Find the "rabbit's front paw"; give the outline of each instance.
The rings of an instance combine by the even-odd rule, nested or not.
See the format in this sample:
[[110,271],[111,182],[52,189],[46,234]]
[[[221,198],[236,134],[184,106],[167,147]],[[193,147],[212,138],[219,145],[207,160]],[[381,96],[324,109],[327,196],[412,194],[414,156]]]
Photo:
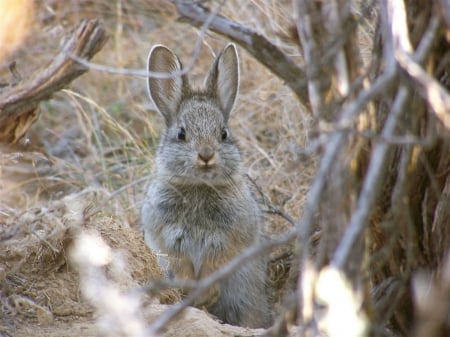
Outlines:
[[220,294],[220,287],[219,285],[215,285],[209,289],[206,293],[200,296],[195,300],[194,305],[195,307],[202,308],[207,308],[213,305],[219,300]]

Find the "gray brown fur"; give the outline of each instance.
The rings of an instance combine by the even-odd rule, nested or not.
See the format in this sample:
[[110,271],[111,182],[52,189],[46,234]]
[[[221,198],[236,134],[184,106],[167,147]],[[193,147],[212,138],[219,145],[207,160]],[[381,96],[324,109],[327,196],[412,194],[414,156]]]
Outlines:
[[[168,255],[167,259],[160,259],[161,264],[169,269],[176,277],[188,279],[202,279],[221,267],[251,245],[261,240],[261,215],[246,178],[242,172],[242,160],[240,151],[228,127],[228,119],[237,97],[239,80],[238,57],[234,44],[228,44],[217,57],[206,78],[204,88],[198,90],[191,87],[186,76],[174,76],[168,79],[149,78],[148,85],[150,96],[167,123],[157,152],[155,172],[142,207],[142,221],[146,242],[153,250]],[[259,258],[244,265],[227,279],[219,284],[196,302],[196,306],[203,307],[227,323],[251,327],[267,327],[271,322],[266,286],[266,262],[264,258]],[[177,56],[165,46],[157,45],[149,52],[148,69],[153,72],[177,73],[183,69]],[[185,131],[185,140],[178,138],[182,127]]]

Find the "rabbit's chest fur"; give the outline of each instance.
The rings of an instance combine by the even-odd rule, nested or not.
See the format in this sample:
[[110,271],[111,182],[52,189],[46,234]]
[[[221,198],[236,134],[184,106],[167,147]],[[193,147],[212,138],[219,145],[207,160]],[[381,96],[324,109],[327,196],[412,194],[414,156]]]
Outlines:
[[143,209],[147,214],[147,219],[151,219],[147,234],[152,237],[156,246],[170,256],[185,258],[191,261],[195,276],[198,276],[203,264],[211,262],[222,264],[259,239],[259,215],[258,208],[249,191],[235,191],[229,188],[216,188],[208,186],[199,186],[175,187],[168,184],[157,182],[149,188],[147,199],[153,202]]

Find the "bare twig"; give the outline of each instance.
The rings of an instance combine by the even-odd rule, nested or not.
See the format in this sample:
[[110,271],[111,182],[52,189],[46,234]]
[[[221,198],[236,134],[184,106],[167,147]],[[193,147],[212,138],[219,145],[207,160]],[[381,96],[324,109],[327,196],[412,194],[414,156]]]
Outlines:
[[432,17],[417,49],[413,55],[410,46],[409,37],[405,27],[401,32],[404,36],[396,38],[402,42],[397,44],[395,51],[395,58],[399,65],[414,82],[419,89],[419,93],[428,103],[435,112],[437,117],[441,120],[446,127],[449,128],[450,122],[450,98],[446,89],[439,84],[440,83],[426,73],[420,65],[424,60],[432,45],[435,39],[440,26],[440,20],[436,17]]
[[268,207],[267,213],[276,215],[286,220],[287,221],[295,228],[297,227],[297,224],[294,218],[288,214],[284,212],[278,208],[271,204],[269,204]]
[[426,72],[411,56],[406,53],[400,51],[396,54],[396,58],[401,68],[406,72],[407,76],[413,80],[412,82],[417,89],[418,93],[424,98],[436,116],[449,131],[450,129],[450,93],[435,79]]
[[319,27],[316,23],[320,18],[320,13],[316,3],[306,0],[296,0],[297,28],[303,49],[305,61],[307,65],[308,87],[309,98],[311,103],[311,107],[314,115],[318,116],[324,113],[325,97],[329,88],[331,74],[326,74],[320,61],[324,43],[322,40],[324,35],[322,31],[321,24]]
[[264,193],[258,184],[251,177],[247,175],[247,177],[258,193],[264,204],[267,208],[265,212],[276,215],[286,220],[287,221],[295,228],[297,227],[297,224],[294,218],[288,214],[276,207]]
[[[343,3],[343,1],[338,2],[337,0],[332,0],[325,3],[330,19],[327,26],[329,34],[334,37],[338,37],[339,35],[343,35],[344,27],[344,22],[348,22],[350,18],[350,2]],[[334,66],[336,81],[336,85],[340,95],[344,96],[348,95],[350,88],[351,75],[346,53],[345,48],[339,48],[336,53],[334,61]],[[347,37],[351,36],[349,32],[346,36]],[[354,61],[352,62],[356,63],[356,59],[351,61]]]
[[[299,0],[295,2],[297,21],[296,23],[305,60],[308,78],[308,91],[314,115],[331,121],[334,117],[332,114],[333,104],[345,97],[348,97],[357,82],[353,83],[362,71],[362,65],[361,56],[356,41],[358,22],[363,19],[355,19],[351,14],[349,2],[341,1],[333,1],[319,2]],[[366,13],[373,4],[371,0],[362,11]],[[337,89],[338,97],[331,99],[331,91]]]
[[[221,15],[216,15],[209,23],[208,28],[214,32],[225,36],[232,40],[244,48],[260,62],[280,78],[283,79],[304,105],[308,106],[309,102],[307,90],[307,86],[305,73],[296,65],[277,47],[260,34],[241,24],[233,21]],[[211,18],[210,10],[199,3],[194,1],[181,1],[179,0],[174,2],[180,15],[185,20],[194,25],[201,25]]]
[[[150,72],[142,69],[124,68],[99,64],[91,62],[84,58],[73,54],[67,54],[71,59],[90,70],[98,71],[112,74],[130,76],[134,76],[146,78],[148,77],[161,78],[171,78],[185,75],[190,71],[190,67],[184,67],[181,71],[170,73],[154,72]],[[192,62],[194,62],[196,58],[194,57]]]
[[40,71],[32,78],[24,79],[14,86],[6,88],[0,91],[0,142],[11,143],[17,142],[26,132],[37,117],[38,113],[39,103],[50,98],[55,92],[60,90],[66,86],[76,78],[86,72],[88,68],[75,62],[68,54],[72,54],[84,59],[90,59],[102,48],[107,39],[106,33],[97,20],[84,20],[74,31],[64,44],[61,52],[53,58],[53,61],[45,68]]

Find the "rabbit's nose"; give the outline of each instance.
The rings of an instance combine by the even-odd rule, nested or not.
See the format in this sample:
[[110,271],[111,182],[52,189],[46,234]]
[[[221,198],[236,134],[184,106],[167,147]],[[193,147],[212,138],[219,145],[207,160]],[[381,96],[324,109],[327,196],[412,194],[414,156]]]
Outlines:
[[215,153],[213,148],[209,146],[205,146],[201,148],[198,153],[198,159],[201,166],[205,166],[207,165],[211,166],[211,165],[215,164]]

